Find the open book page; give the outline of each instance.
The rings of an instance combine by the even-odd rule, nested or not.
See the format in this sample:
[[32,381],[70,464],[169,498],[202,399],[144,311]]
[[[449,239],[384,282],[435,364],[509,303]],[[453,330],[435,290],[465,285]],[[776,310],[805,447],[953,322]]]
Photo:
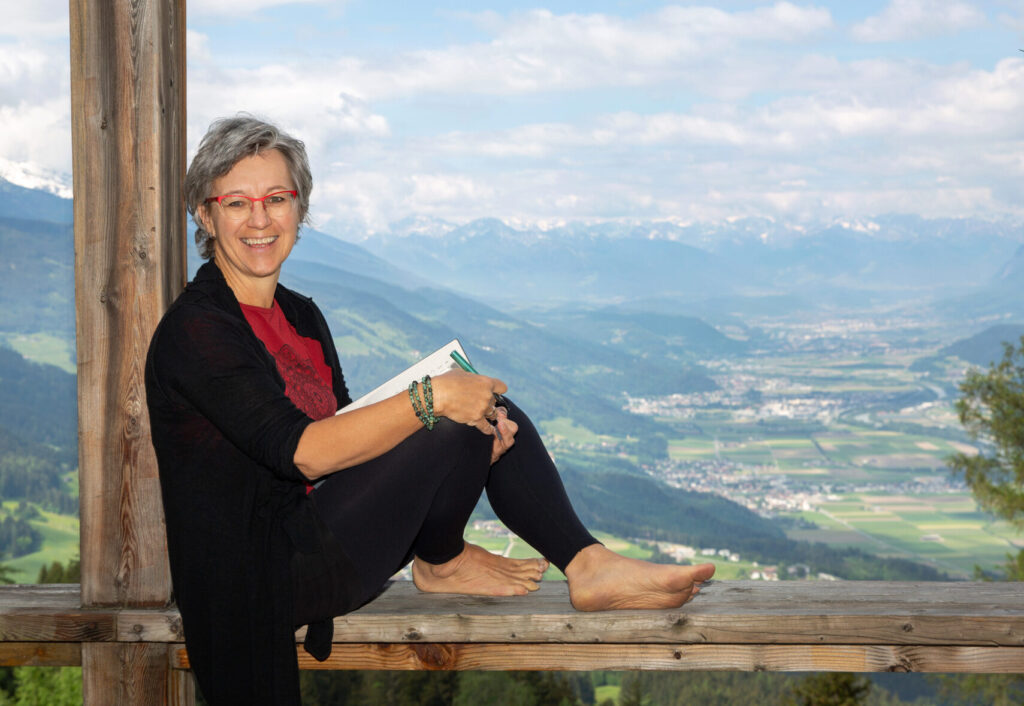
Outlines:
[[413,380],[421,380],[425,375],[436,376],[440,375],[458,367],[457,363],[451,358],[450,353],[455,350],[468,359],[458,339],[453,340],[411,366],[368,393],[338,411],[339,414],[353,410],[388,398],[402,391],[406,391]]

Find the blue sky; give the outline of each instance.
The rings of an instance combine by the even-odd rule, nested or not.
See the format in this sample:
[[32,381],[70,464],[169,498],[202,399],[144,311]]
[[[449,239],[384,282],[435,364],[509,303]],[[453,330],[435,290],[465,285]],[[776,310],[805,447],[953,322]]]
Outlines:
[[[314,218],[320,229],[371,231],[408,216],[430,216],[458,222],[484,216],[540,224],[610,219],[716,221],[756,214],[796,223],[906,212],[927,216],[1024,217],[1024,52],[1024,0],[882,0],[874,2],[558,2],[397,3],[363,1],[189,0],[188,130],[190,151],[213,118],[246,110],[273,120],[308,142],[315,177]],[[38,0],[6,9],[0,48],[0,175],[28,184],[64,179],[70,168],[67,1]]]

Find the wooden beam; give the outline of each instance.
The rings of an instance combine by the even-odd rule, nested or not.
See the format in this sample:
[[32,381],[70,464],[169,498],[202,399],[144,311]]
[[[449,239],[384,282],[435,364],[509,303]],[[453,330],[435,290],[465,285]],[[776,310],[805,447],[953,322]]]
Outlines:
[[47,643],[41,642],[2,642],[0,646],[0,666],[8,667],[15,666],[80,666],[82,662],[82,647],[80,643],[72,642]]
[[[1007,647],[839,645],[779,645],[691,644],[667,645],[483,643],[429,643],[407,644],[381,643],[377,644],[335,644],[330,658],[320,663],[299,648],[298,655],[300,668],[318,670],[489,670],[583,671],[600,670],[723,671],[834,671],[851,672],[1024,673],[1024,648]],[[175,667],[189,668],[185,647],[172,647]]]
[[143,368],[150,336],[164,310],[185,285],[185,226],[182,196],[185,136],[184,104],[184,3],[180,0],[71,0],[72,129],[74,152],[74,211],[81,496],[82,600],[85,605],[161,605],[167,603],[170,589],[158,479],[146,414]]
[[[83,700],[85,704],[102,704],[106,706],[162,706],[169,703],[178,706],[185,702],[180,694],[177,702],[171,702],[170,698],[176,686],[173,668],[169,666],[166,646],[158,644],[89,643],[82,645],[82,656]],[[112,669],[110,665],[116,665],[118,669]]]
[[377,598],[357,611],[335,618],[335,642],[367,643],[435,642],[440,643],[476,642],[649,643],[740,643],[817,644],[998,645],[1024,647],[1024,605],[1017,583],[954,582],[802,581],[770,582],[737,580],[708,582],[693,601],[676,610],[581,613],[571,607],[565,582],[542,582],[540,590],[520,598],[508,599],[419,593],[410,582],[394,582]]
[[[71,80],[76,276],[76,329],[78,372],[82,603],[86,606],[160,606],[170,601],[170,582],[157,468],[151,444],[144,392],[143,369],[150,336],[165,309],[185,283],[185,221],[181,189],[185,163],[185,0],[70,0]],[[151,645],[89,644],[83,653],[85,703],[166,703],[170,675],[165,652],[153,659]],[[149,698],[162,689],[159,702]],[[140,674],[148,681],[141,689]]]

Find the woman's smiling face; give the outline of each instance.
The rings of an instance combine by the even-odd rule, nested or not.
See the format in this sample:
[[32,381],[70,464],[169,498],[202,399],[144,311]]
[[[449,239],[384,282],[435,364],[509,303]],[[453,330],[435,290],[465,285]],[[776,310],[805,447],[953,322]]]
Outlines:
[[[272,297],[282,265],[296,242],[299,224],[299,206],[294,202],[284,214],[270,216],[261,202],[254,203],[248,217],[238,220],[229,217],[217,202],[208,202],[199,209],[198,214],[205,228],[214,238],[214,260],[238,299],[244,303],[268,307],[273,301],[265,301],[267,291]],[[234,194],[257,198],[276,192],[295,189],[286,158],[277,150],[270,150],[242,159],[226,174],[213,181],[210,197]]]

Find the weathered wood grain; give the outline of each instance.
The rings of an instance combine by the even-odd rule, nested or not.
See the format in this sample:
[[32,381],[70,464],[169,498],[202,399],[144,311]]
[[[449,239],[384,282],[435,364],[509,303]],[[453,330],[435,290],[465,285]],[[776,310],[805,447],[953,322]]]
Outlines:
[[[580,613],[571,608],[564,582],[545,582],[539,592],[517,599],[420,594],[410,583],[393,583],[374,601],[353,613],[337,618],[334,653],[326,663],[317,663],[298,647],[300,666],[309,669],[641,669],[826,671],[1024,672],[1024,646],[1020,639],[1024,607],[1018,583],[787,582],[720,581],[708,583],[695,600],[678,610]],[[0,640],[15,644],[4,654],[8,660],[45,659],[52,663],[78,659],[75,652],[45,652],[56,642],[77,648],[79,642],[161,647],[165,663],[177,670],[189,668],[180,619],[175,609],[116,607],[82,609],[76,585],[0,587]],[[172,672],[165,683],[171,693],[190,693],[191,677]]]
[[[787,582],[719,581],[708,583],[694,600],[677,610],[582,613],[571,608],[564,582],[544,582],[539,591],[521,598],[494,598],[421,594],[408,581],[390,584],[381,596],[359,610],[335,619],[336,643],[464,643],[683,644],[878,645],[939,646],[950,645],[1024,647],[1024,600],[1018,583]],[[0,587],[0,638],[20,641],[57,639],[77,629],[84,639],[174,643],[184,640],[180,617],[174,609],[127,608],[82,610],[74,587]]]
[[[72,136],[73,150],[76,329],[78,375],[82,606],[162,606],[169,603],[171,589],[158,476],[146,412],[143,371],[149,340],[159,318],[185,283],[185,220],[182,205],[182,184],[185,166],[185,0],[70,0]],[[88,642],[82,647],[85,704],[166,704],[170,674],[164,645]]]
[[[300,668],[327,670],[583,670],[776,671],[913,672],[1019,673],[1024,670],[1024,648],[848,645],[647,645],[575,644],[571,646],[548,644],[512,643],[459,644],[419,643],[415,644],[336,644],[328,661],[317,662],[300,648],[298,654]],[[185,647],[176,647],[173,665],[188,669],[189,663]]]
[[185,17],[183,0],[70,0],[71,76],[76,274],[76,329],[78,372],[82,585],[85,605],[166,605],[170,589],[158,479],[144,400],[143,368],[150,336],[164,310],[185,283],[185,225],[181,193],[185,159]]
[[[175,670],[170,668],[166,646],[159,644],[130,644],[113,642],[109,643],[87,643],[82,646],[83,703],[107,706],[156,706],[170,704],[177,706],[187,702],[187,696],[181,701],[182,693],[172,686]],[[110,664],[119,665],[117,670],[109,669]],[[173,693],[179,701],[169,701]]]
[[1016,585],[995,583],[801,582],[714,581],[707,584],[694,600],[677,610],[582,613],[571,608],[564,582],[543,582],[539,591],[518,599],[422,594],[406,581],[390,585],[381,596],[359,610],[335,619],[336,642],[450,642],[693,643],[979,645],[1024,646],[1024,599]]
[[8,667],[13,666],[80,666],[82,662],[82,647],[80,643],[74,642],[0,642],[0,666]]

